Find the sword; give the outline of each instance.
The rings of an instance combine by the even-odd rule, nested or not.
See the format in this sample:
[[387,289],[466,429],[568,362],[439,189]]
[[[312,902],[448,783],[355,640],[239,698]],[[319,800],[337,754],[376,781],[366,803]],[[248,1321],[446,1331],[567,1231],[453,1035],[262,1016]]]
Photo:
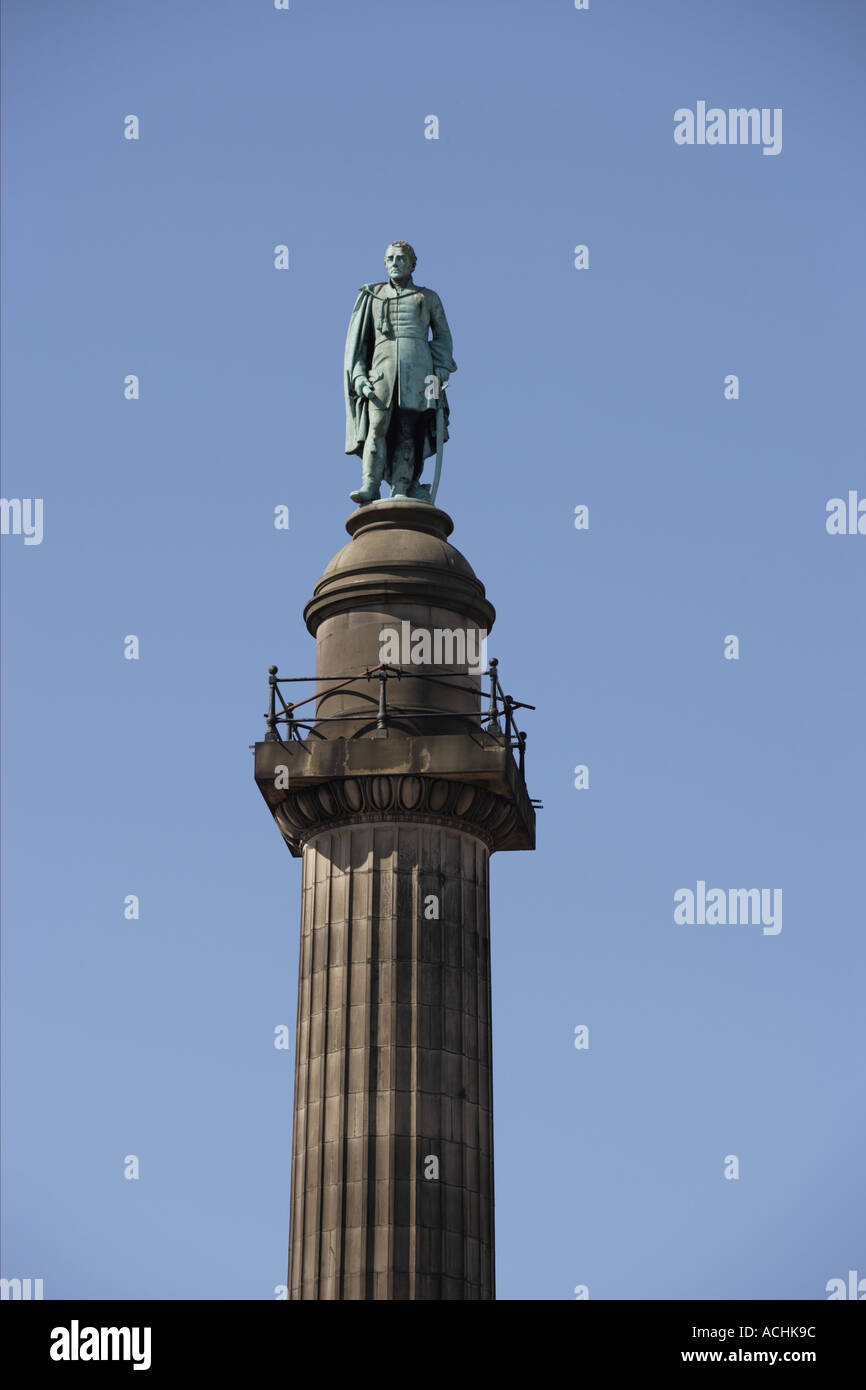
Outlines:
[[436,436],[437,444],[435,472],[430,494],[431,503],[435,504],[441,473],[444,449],[444,398],[442,393],[446,390],[449,383],[440,383],[440,390],[437,407],[436,426]]

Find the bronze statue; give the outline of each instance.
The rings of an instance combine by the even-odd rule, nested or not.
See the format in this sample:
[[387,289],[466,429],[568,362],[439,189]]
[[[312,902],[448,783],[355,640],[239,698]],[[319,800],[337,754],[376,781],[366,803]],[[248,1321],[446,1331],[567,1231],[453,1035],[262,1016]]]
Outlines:
[[[346,452],[363,457],[362,486],[349,495],[360,506],[379,499],[382,479],[391,484],[391,497],[435,502],[444,442],[448,437],[448,406],[444,390],[454,370],[451,335],[440,298],[433,290],[415,285],[411,276],[418,259],[412,247],[404,241],[390,243],[384,256],[388,282],[362,285],[351,315],[345,353]],[[425,459],[435,453],[437,458],[433,485],[419,482]]]

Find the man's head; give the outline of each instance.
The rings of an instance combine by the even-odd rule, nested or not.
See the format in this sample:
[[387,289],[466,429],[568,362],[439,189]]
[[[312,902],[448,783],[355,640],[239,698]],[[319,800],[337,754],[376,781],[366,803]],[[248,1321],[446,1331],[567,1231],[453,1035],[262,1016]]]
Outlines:
[[409,243],[404,241],[391,242],[386,249],[384,260],[386,269],[390,278],[401,279],[411,275],[417,263],[417,256]]

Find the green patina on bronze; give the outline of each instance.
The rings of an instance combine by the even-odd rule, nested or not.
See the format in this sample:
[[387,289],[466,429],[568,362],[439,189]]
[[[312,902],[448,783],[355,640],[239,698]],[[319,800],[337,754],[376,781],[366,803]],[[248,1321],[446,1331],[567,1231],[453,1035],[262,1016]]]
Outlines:
[[[411,275],[418,259],[408,242],[391,242],[384,255],[388,281],[362,285],[351,315],[345,348],[346,453],[362,456],[362,486],[350,494],[351,500],[362,506],[379,499],[382,480],[391,485],[391,497],[434,502],[444,442],[448,437],[449,408],[444,389],[457,364],[453,361],[451,333],[437,292],[415,284]],[[426,458],[437,454],[436,472],[432,486],[419,482]]]

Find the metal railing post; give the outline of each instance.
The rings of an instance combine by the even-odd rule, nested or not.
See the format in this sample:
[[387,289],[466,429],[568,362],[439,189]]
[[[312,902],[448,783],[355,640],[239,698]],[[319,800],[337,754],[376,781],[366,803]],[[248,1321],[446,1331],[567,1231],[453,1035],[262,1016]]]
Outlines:
[[498,711],[497,707],[498,659],[491,657],[489,662],[490,688],[488,719],[488,732],[500,732],[500,727],[497,718]]
[[386,702],[386,691],[387,673],[380,670],[379,677],[380,686],[379,691],[379,699],[376,728],[374,737],[382,738],[388,737]]
[[276,716],[277,666],[270,666],[269,671],[269,708],[266,716],[267,724],[266,741],[278,741],[276,725]]

